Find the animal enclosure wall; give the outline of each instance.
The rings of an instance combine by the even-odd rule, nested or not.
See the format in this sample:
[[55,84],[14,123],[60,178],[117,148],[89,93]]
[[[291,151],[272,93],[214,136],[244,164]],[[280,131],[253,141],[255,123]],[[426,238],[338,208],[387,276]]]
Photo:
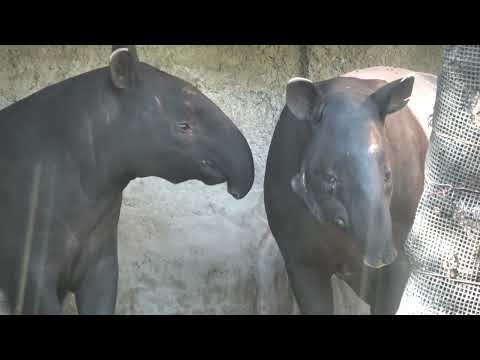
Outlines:
[[[280,253],[268,230],[263,207],[263,177],[268,148],[273,130],[284,103],[285,85],[292,76],[305,76],[319,80],[361,68],[379,65],[398,66],[421,72],[438,73],[441,57],[441,46],[137,46],[139,59],[191,82],[218,104],[223,111],[231,117],[247,138],[254,154],[256,177],[254,187],[246,198],[237,201],[227,194],[225,185],[209,187],[194,181],[175,185],[155,177],[134,180],[125,190],[119,228],[120,275],[117,314],[289,314],[295,312],[294,300],[289,288]],[[111,46],[0,46],[0,108],[4,107],[46,86],[87,71],[108,65]],[[338,289],[337,294],[337,313],[356,313],[368,311],[347,291]],[[66,305],[68,312],[76,312],[70,300]]]

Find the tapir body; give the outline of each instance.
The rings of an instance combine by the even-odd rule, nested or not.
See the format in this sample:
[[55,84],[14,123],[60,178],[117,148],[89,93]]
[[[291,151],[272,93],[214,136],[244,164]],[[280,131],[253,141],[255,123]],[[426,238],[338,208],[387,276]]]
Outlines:
[[79,314],[113,314],[115,307],[118,281],[117,228],[122,201],[122,191],[133,178],[157,176],[174,183],[198,179],[208,185],[228,182],[228,191],[238,200],[247,194],[253,183],[253,159],[248,143],[234,123],[212,102],[191,84],[139,61],[134,46],[113,47],[110,66],[94,70],[48,87],[2,110],[0,117],[0,289],[4,291],[11,311],[24,314],[59,314],[62,310],[62,302],[68,292],[74,292]]
[[385,67],[375,67],[355,71],[336,78],[313,83],[305,79],[292,79],[287,88],[287,103],[276,126],[268,154],[264,187],[264,199],[269,225],[283,256],[291,285],[302,314],[334,314],[331,276],[335,274],[348,283],[361,298],[371,305],[372,314],[393,314],[398,306],[410,269],[403,252],[403,246],[414,220],[417,205],[423,190],[424,161],[428,147],[429,130],[428,121],[432,114],[436,91],[436,77],[430,74],[414,73],[405,69]]

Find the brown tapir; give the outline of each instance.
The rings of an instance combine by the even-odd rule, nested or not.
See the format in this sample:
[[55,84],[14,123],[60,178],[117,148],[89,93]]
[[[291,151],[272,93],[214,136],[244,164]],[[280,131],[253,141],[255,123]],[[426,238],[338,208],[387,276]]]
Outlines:
[[410,270],[404,257],[403,244],[413,223],[417,205],[423,190],[424,165],[430,132],[428,122],[433,110],[436,92],[436,76],[392,67],[374,67],[355,71],[332,79],[314,83],[307,79],[295,78],[289,81],[286,91],[286,103],[274,132],[268,155],[264,187],[264,199],[269,225],[281,251],[293,290],[302,314],[332,314],[334,310],[331,283],[332,273],[343,279],[368,303],[375,314],[392,314],[396,311]]

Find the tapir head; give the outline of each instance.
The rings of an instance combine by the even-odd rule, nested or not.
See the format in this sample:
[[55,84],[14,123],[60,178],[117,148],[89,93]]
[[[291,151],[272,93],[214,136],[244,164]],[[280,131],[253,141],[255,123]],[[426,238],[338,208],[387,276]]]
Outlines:
[[113,46],[110,60],[110,80],[124,115],[127,119],[129,136],[126,141],[132,141],[127,161],[136,177],[157,176],[173,183],[178,183],[190,180],[198,180],[208,185],[212,185],[227,182],[229,194],[238,199],[244,197],[252,187],[254,176],[254,166],[251,150],[245,138],[229,117],[207,97],[189,83],[159,70],[154,67],[139,61],[135,48],[131,46]]
[[390,212],[390,204],[394,185],[392,175],[391,157],[384,128],[387,115],[398,111],[407,104],[412,91],[414,77],[408,77],[387,84],[372,93],[353,92],[346,85],[324,95],[310,80],[299,78],[292,79],[287,85],[287,107],[297,120],[310,122],[312,132],[298,174],[294,176],[291,182],[292,188],[303,200],[312,214],[321,222],[328,222],[342,231],[346,232],[363,255],[363,263],[369,267],[376,268],[391,264],[395,260],[397,253],[392,240],[392,226]]

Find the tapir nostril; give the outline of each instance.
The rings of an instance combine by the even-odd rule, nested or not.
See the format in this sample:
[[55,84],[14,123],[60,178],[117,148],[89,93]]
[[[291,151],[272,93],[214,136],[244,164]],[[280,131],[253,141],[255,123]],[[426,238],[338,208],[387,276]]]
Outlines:
[[240,199],[241,197],[241,196],[238,192],[234,191],[230,194],[236,199]]
[[394,248],[391,249],[391,250],[384,255],[384,259],[383,260],[385,264],[389,264],[394,263],[398,256],[398,253],[396,249]]
[[344,228],[346,227],[345,221],[342,218],[338,217],[336,219],[335,217],[335,221],[334,219],[336,225],[343,229]]
[[395,248],[392,247],[389,251],[387,251],[382,255],[384,256],[370,257],[370,259],[367,255],[364,259],[364,264],[368,267],[375,269],[379,269],[392,264],[397,259],[398,253]]
[[214,166],[213,162],[208,160],[202,160],[201,163],[201,165],[205,166],[212,167]]
[[228,185],[228,191],[234,198],[238,200],[242,198],[243,197],[241,193],[236,189],[229,186],[231,185]]

